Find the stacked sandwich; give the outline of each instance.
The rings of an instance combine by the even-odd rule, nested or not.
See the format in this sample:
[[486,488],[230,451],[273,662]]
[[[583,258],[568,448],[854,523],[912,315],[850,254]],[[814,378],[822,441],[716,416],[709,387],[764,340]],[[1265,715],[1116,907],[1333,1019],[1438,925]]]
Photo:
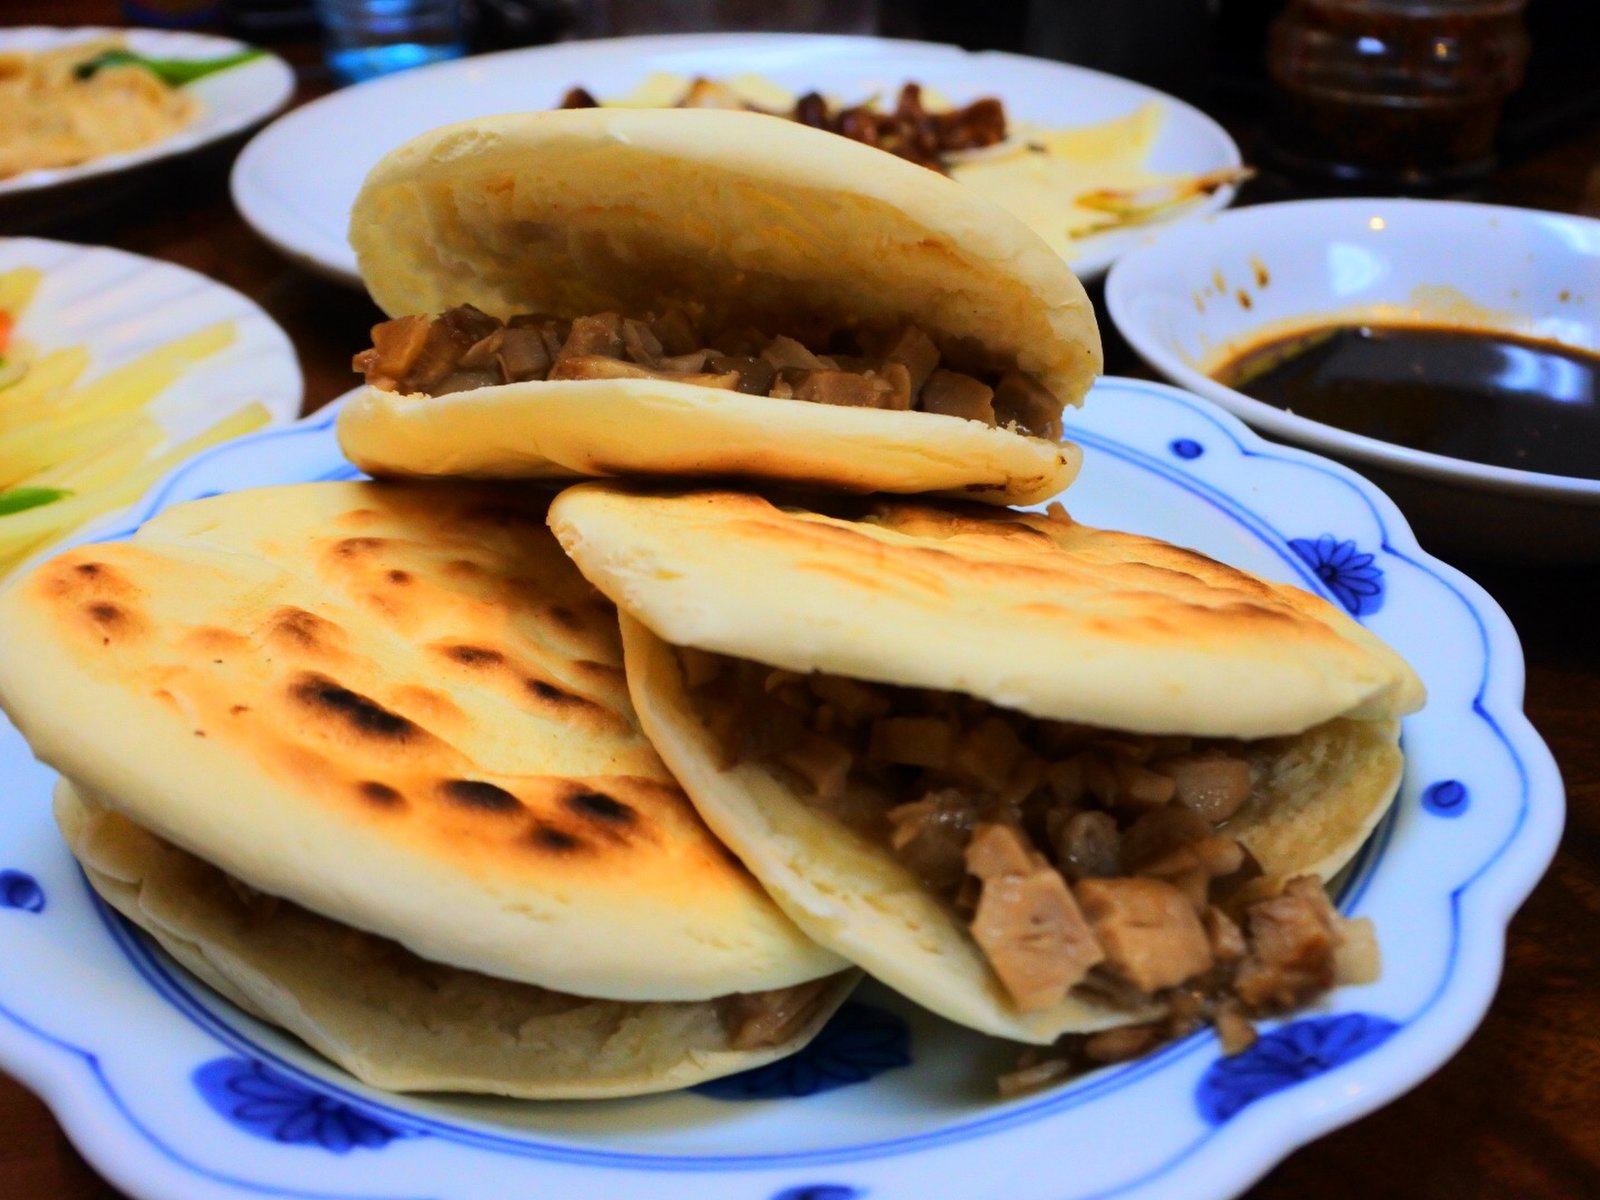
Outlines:
[[1132,1054],[1206,1021],[1242,1045],[1254,1016],[1284,1011],[1376,969],[1370,929],[1339,917],[1322,889],[1382,816],[1401,775],[1397,717],[1422,703],[1418,679],[1390,649],[1324,602],[1167,544],[1003,506],[1045,500],[1070,483],[1080,456],[1059,440],[1062,407],[1081,400],[1100,363],[1092,310],[1073,275],[1028,229],[943,177],[845,140],[755,113],[593,110],[498,118],[439,130],[394,152],[371,174],[353,210],[352,235],[370,291],[391,315],[356,361],[370,382],[339,417],[345,451],[381,483],[305,485],[233,494],[169,509],[127,542],[58,556],[1,597],[0,703],[62,778],[56,814],[95,889],[209,984],[376,1085],[600,1097],[670,1088],[763,1062],[803,1044],[865,971],[954,1022],[1043,1049],[1018,1084]]

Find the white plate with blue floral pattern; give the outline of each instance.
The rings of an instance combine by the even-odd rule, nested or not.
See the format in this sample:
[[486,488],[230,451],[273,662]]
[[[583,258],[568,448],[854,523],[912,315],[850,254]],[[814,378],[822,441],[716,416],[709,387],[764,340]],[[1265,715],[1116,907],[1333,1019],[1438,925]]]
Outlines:
[[[1237,1193],[1295,1147],[1373,1109],[1429,1075],[1479,1022],[1498,980],[1507,920],[1550,861],[1562,824],[1563,794],[1551,757],[1520,711],[1524,664],[1512,626],[1480,587],[1420,551],[1394,505],[1352,473],[1305,453],[1267,444],[1211,405],[1165,385],[1107,378],[1070,422],[1087,462],[1068,500],[1076,518],[1162,536],[1263,574],[1321,591],[1407,654],[1429,685],[1428,707],[1404,723],[1408,770],[1397,805],[1338,887],[1343,910],[1375,919],[1387,966],[1377,984],[1339,990],[1315,1009],[1266,1027],[1254,1048],[1225,1059],[1209,1032],[1041,1093],[1002,1103],[992,1086],[1014,1049],[952,1027],[871,986],[861,991],[809,1048],[783,1062],[684,1092],[628,1101],[544,1104],[385,1095],[365,1087],[215,997],[94,900],[48,818],[49,777],[10,726],[0,726],[0,786],[9,812],[0,827],[0,1064],[40,1092],[86,1156],[135,1197],[493,1200],[529,1196],[670,1200],[1075,1200],[1221,1197]],[[192,461],[100,537],[118,538],[169,503],[252,485],[349,477],[327,413],[241,440]]]

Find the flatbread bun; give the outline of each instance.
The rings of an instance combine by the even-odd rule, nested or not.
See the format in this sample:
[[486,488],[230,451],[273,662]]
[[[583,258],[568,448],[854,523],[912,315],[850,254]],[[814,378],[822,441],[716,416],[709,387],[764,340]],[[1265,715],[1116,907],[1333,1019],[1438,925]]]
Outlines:
[[[464,122],[427,133],[386,156],[367,178],[352,210],[350,238],[372,297],[390,315],[437,312],[467,302],[501,318],[528,311],[568,317],[611,311],[635,315],[680,303],[702,312],[707,328],[736,323],[777,333],[894,325],[909,319],[943,347],[970,339],[1044,383],[1066,404],[1077,404],[1102,366],[1092,306],[1069,268],[1021,221],[939,174],[837,136],[757,113],[593,109],[508,115]],[[1041,500],[1068,484],[1079,463],[1075,448],[938,414],[849,409],[722,392],[679,383],[558,381],[503,385],[426,400],[368,389],[340,415],[340,442],[358,466],[379,473],[547,476],[630,473],[757,476],[848,490],[961,491],[999,502]]]
[[654,492],[605,482],[568,488],[551,504],[550,524],[586,578],[663,640],[803,672],[818,671],[884,683],[962,692],[1032,715],[1133,732],[1255,739],[1294,734],[1337,717],[1387,721],[1421,706],[1423,685],[1400,656],[1334,606],[1295,587],[1268,582],[1186,549],[1144,537],[1082,526],[1059,510],[1049,515],[891,500],[837,505],[843,516],[780,505],[757,495],[730,491]]
[[[1159,1011],[1119,1009],[1073,993],[1052,1009],[1018,1012],[961,921],[885,849],[797,795],[795,782],[752,760],[724,770],[723,753],[689,691],[675,650],[627,613],[622,619],[629,682],[643,725],[712,828],[744,861],[801,929],[908,997],[951,1020],[993,1035],[1046,1045],[1067,1032],[1085,1033],[1157,1016]],[[1266,776],[1261,794],[1235,816],[1225,831],[1249,848],[1269,875],[1332,875],[1350,859],[1392,800],[1402,771],[1397,722],[1337,719],[1296,736],[1252,744],[1247,754]]]
[[755,1050],[733,1050],[713,1001],[646,1002],[585,999],[424,961],[384,939],[361,933],[290,904],[252,904],[218,869],[160,839],[63,780],[57,786],[55,809],[58,823],[93,887],[110,905],[147,932],[182,965],[240,1008],[286,1029],[364,1082],[391,1091],[464,1091],[540,1099],[598,1098],[671,1090],[765,1063],[791,1053],[810,1039],[846,996],[859,975],[849,972],[830,982],[801,1027],[780,1044]]
[[154,835],[255,888],[340,923],[396,941],[423,959],[577,995],[623,1000],[693,1000],[787,986],[839,971],[844,963],[803,936],[710,834],[640,730],[626,693],[614,609],[577,574],[546,529],[543,497],[477,487],[328,482],[235,493],[173,507],[147,523],[130,542],[83,546],[56,557],[0,594],[0,702],[40,757]]

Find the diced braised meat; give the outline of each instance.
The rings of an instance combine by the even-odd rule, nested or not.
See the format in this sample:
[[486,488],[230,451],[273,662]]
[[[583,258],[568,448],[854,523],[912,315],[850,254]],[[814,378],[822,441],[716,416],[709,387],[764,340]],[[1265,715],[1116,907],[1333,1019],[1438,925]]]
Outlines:
[[748,1050],[777,1045],[789,1040],[812,1018],[833,980],[823,979],[785,988],[753,993],[736,993],[719,998],[719,1015],[729,1036],[729,1049]]
[[1255,1036],[1249,1019],[1301,1003],[1335,983],[1371,979],[1378,967],[1370,924],[1340,919],[1316,879],[1269,879],[1245,847],[1226,831],[1232,805],[1180,803],[1180,786],[1211,787],[1184,776],[1188,763],[1219,764],[1238,781],[1239,745],[1178,736],[1137,735],[1032,718],[961,693],[884,685],[823,674],[804,675],[735,659],[697,665],[686,655],[683,666],[728,766],[753,758],[773,764],[801,796],[888,850],[965,925],[1016,1011],[1033,1011],[1056,1003],[1069,992],[1098,1005],[1165,1015],[1128,1028],[1072,1038],[1022,1065],[1006,1086],[1017,1087],[1137,1053],[1212,1021],[1227,1048],[1235,1051]]
[[582,87],[574,86],[567,91],[562,100],[560,107],[564,109],[594,108],[599,106],[599,102],[592,94]]
[[624,352],[629,361],[650,368],[661,368],[664,350],[661,342],[646,323],[626,318],[622,323],[622,342]]
[[874,761],[930,768],[942,768],[948,764],[953,750],[956,730],[949,721],[936,717],[886,717],[874,723],[867,753]]
[[761,352],[760,357],[776,370],[816,371],[833,368],[836,364],[813,353],[793,337],[781,336],[772,339]]
[[1152,1022],[1118,1027],[1102,1031],[1089,1036],[1084,1043],[1084,1055],[1091,1063],[1108,1064],[1126,1061],[1145,1053],[1161,1041],[1161,1028]]
[[941,354],[931,339],[921,330],[909,324],[902,327],[881,352],[881,362],[902,364],[908,371],[912,393],[920,392],[939,364]]
[[1217,1007],[1213,1017],[1216,1030],[1224,1055],[1233,1055],[1249,1048],[1259,1039],[1254,1026],[1235,1004],[1225,1002]]
[[1053,1006],[1105,956],[1070,891],[1059,874],[1026,848],[1017,832],[1003,825],[978,825],[966,853],[968,870],[983,882],[971,932],[1003,985],[1020,1011],[1036,1011]]
[[1073,881],[1094,877],[1108,878],[1121,874],[1121,837],[1114,819],[1107,813],[1096,811],[1081,811],[1071,815],[1063,822],[1055,840],[1057,862],[1065,877]]
[[997,423],[992,405],[993,389],[969,375],[942,369],[934,370],[921,392],[920,407],[927,412],[979,421],[991,427]]
[[571,330],[557,357],[557,362],[574,357],[606,357],[620,359],[623,352],[622,319],[617,313],[603,313],[598,315],[576,318],[572,323]]
[[961,883],[966,870],[966,848],[977,822],[977,810],[968,798],[954,789],[942,789],[927,794],[920,800],[891,809],[887,815],[891,824],[890,845],[900,860],[925,884],[942,893],[955,888]]
[[1150,992],[1176,986],[1206,971],[1213,965],[1207,937],[1190,901],[1179,889],[1164,881],[1142,878],[1086,878],[1075,885],[1074,892],[1111,966],[1125,979],[1142,990]]
[[799,97],[794,112],[794,119],[800,123],[811,127],[825,130],[830,128],[829,108],[826,100],[820,93],[813,91]]
[[845,407],[886,408],[892,395],[888,383],[873,376],[846,371],[822,369],[794,372],[790,382],[795,400]]
[[1319,880],[1308,876],[1291,879],[1280,896],[1259,901],[1251,906],[1247,915],[1250,952],[1238,970],[1234,989],[1242,1001],[1255,1010],[1270,1011],[1289,1009],[1332,986],[1335,979],[1335,964],[1339,941],[1338,915],[1329,902]]
[[[923,331],[905,325],[887,340],[867,330],[858,335],[863,346],[879,346],[879,352],[819,354],[791,335],[768,337],[755,330],[726,330],[712,339],[701,338],[685,308],[670,308],[661,315],[635,319],[611,311],[566,320],[539,313],[518,314],[502,322],[466,304],[432,317],[404,317],[373,327],[374,347],[355,356],[351,364],[374,386],[388,390],[435,395],[493,385],[548,380],[649,378],[833,406],[942,413],[994,423],[991,387],[971,374],[939,366],[941,351]],[[848,346],[856,333],[835,337]]]
[[1176,802],[1214,824],[1220,824],[1233,816],[1249,797],[1251,789],[1250,767],[1244,760],[1218,752],[1201,754],[1187,754],[1161,760],[1156,767],[1174,781]]
[[1031,435],[1054,440],[1062,436],[1061,404],[1051,392],[1036,381],[1016,370],[1009,370],[1004,373],[994,390],[992,406],[998,424],[1013,426]]
[[662,347],[662,352],[669,356],[688,354],[702,347],[693,323],[681,308],[671,308],[648,322],[651,331]]

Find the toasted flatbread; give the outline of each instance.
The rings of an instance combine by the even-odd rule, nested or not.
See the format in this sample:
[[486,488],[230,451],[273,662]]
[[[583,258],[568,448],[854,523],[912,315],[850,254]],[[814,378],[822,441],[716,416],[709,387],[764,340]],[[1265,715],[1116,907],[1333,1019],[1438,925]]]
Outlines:
[[848,993],[857,973],[844,973],[825,983],[802,1020],[779,1042],[753,1049],[733,1049],[716,1001],[627,1001],[580,997],[425,961],[385,939],[363,933],[288,903],[248,896],[216,868],[151,834],[109,807],[93,802],[63,779],[56,790],[57,821],[93,887],[114,908],[145,931],[190,972],[245,1011],[286,1029],[366,1083],[392,1091],[461,1091],[540,1099],[568,1099],[636,1095],[682,1087],[781,1058],[806,1044]]
[[994,513],[888,501],[831,517],[739,493],[652,494],[590,483],[564,492],[551,507],[551,525],[587,576],[621,607],[629,683],[644,728],[709,823],[807,933],[935,1012],[988,1033],[1039,1043],[1149,1017],[1078,993],[1047,1009],[1023,1012],[1013,1005],[961,920],[888,850],[806,799],[794,776],[753,758],[732,763],[714,731],[716,718],[689,685],[677,646],[707,650],[788,670],[962,693],[1035,716],[1120,730],[1242,739],[1259,784],[1226,828],[1272,876],[1331,875],[1354,854],[1395,795],[1402,769],[1397,717],[1422,703],[1421,684],[1397,654],[1320,600],[1159,541],[1081,527],[1062,514]]
[[626,693],[613,609],[574,570],[545,528],[543,497],[478,488],[354,483],[306,485],[242,492],[177,506],[150,520],[130,542],[78,547],[49,561],[0,596],[8,636],[0,655],[0,701],[40,757],[150,833],[257,890],[402,945],[425,960],[569,993],[618,1000],[690,1000],[783,987],[830,974],[844,965],[793,926],[710,834],[640,730]]
[[820,671],[886,683],[964,692],[1031,715],[1137,732],[1256,738],[1296,733],[1335,717],[1387,719],[1420,706],[1422,685],[1402,657],[1331,604],[1296,587],[1265,581],[1187,549],[1146,537],[1082,526],[1066,516],[890,501],[840,508],[840,516],[776,504],[758,495],[730,491],[656,492],[597,482],[569,488],[551,506],[551,523],[563,546],[594,585],[665,640],[802,672]]
[[[364,279],[379,306],[392,315],[432,313],[466,302],[502,319],[529,311],[568,318],[610,311],[636,316],[679,304],[698,313],[707,329],[734,324],[780,333],[827,333],[913,323],[944,349],[971,344],[1040,381],[1065,405],[1078,403],[1102,364],[1092,307],[1071,270],[1022,222],[937,173],[818,130],[752,112],[596,109],[512,115],[470,121],[430,132],[391,153],[369,174],[352,210],[350,235]],[[802,403],[657,379],[517,382],[429,398],[367,388],[341,413],[340,442],[358,466],[383,474],[542,477],[633,474],[746,477],[804,483],[845,491],[952,492],[991,502],[1040,500],[1067,486],[1081,461],[1077,448],[952,416]]]

